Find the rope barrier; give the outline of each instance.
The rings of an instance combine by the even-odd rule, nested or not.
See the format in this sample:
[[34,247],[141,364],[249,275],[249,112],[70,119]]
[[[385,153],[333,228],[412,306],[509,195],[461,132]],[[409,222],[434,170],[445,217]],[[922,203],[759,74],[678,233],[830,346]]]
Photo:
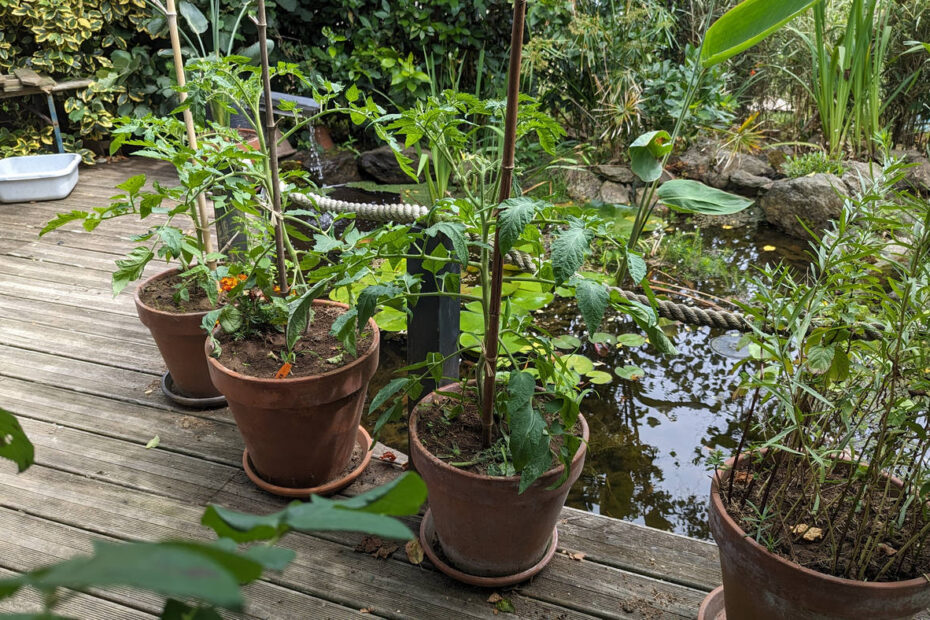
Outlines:
[[[404,224],[412,223],[428,214],[429,210],[426,206],[406,203],[377,204],[341,201],[326,196],[291,193],[288,198],[294,203],[305,208],[312,208],[331,213],[356,213],[359,218],[374,222],[394,222]],[[660,317],[688,324],[745,332],[751,331],[751,324],[743,314],[728,311],[704,309],[665,300],[657,300],[656,311]],[[524,272],[534,272],[537,266],[530,254],[517,250],[512,250],[505,255],[505,260],[514,265]],[[617,287],[610,288],[625,299],[650,306],[650,300],[644,295]],[[874,326],[860,326],[858,337],[870,340],[881,338],[880,331]]]

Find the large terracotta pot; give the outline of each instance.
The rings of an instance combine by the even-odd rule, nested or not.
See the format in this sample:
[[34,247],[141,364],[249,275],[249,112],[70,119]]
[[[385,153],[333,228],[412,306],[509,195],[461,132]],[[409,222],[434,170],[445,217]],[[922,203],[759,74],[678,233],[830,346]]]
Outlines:
[[[344,469],[351,459],[369,383],[377,368],[379,360],[379,331],[373,320],[368,321],[374,337],[369,350],[347,365],[320,375],[279,379],[262,379],[241,374],[224,367],[217,359],[208,356],[210,374],[215,385],[226,397],[255,470],[262,479],[277,486],[293,489],[318,487],[336,478]],[[316,300],[313,305],[347,306],[335,302]],[[211,342],[206,342],[207,355],[212,351]]]
[[172,277],[178,273],[178,269],[171,269],[146,280],[136,288],[134,300],[141,322],[148,327],[164,360],[176,389],[183,396],[195,399],[206,399],[220,397],[220,393],[211,381],[203,346],[206,336],[201,324],[206,312],[174,313],[158,310],[144,304],[140,297],[140,291],[154,281]]
[[719,471],[712,481],[709,514],[710,529],[719,548],[727,620],[785,619],[796,620],[856,619],[873,620],[909,618],[930,605],[930,582],[923,577],[899,582],[866,582],[834,577],[801,566],[770,552],[749,537],[726,512],[718,491],[730,476],[730,469]]
[[[562,465],[549,470],[522,493],[518,494],[519,477],[495,477],[471,473],[451,466],[427,451],[418,437],[419,409],[438,395],[434,392],[424,399],[411,414],[409,428],[412,462],[428,487],[428,499],[434,529],[443,553],[455,569],[470,576],[495,577],[518,575],[536,566],[547,552],[561,510],[572,485],[580,476],[584,461],[589,431],[586,421],[580,416],[584,439],[573,460],[568,478],[557,488],[549,489],[560,477],[565,469]],[[470,583],[487,585],[483,582],[465,579],[453,573],[446,573]],[[457,384],[442,390],[459,389]],[[430,541],[422,541],[425,547]]]

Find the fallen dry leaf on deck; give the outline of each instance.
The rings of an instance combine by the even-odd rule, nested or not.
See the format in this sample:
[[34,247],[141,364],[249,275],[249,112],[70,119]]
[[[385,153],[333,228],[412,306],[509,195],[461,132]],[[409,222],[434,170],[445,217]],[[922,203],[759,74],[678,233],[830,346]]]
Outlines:
[[422,563],[424,558],[424,552],[418,539],[412,539],[405,544],[405,549],[408,560],[413,564],[418,565]]
[[504,598],[497,592],[491,594],[487,600],[488,604],[489,603],[495,604]]
[[376,536],[365,536],[355,548],[355,551],[368,554],[378,559],[386,559],[392,555],[400,546],[392,543],[387,543]]
[[160,438],[157,434],[147,443],[145,447],[146,449],[150,449],[154,448],[158,446],[160,442]]

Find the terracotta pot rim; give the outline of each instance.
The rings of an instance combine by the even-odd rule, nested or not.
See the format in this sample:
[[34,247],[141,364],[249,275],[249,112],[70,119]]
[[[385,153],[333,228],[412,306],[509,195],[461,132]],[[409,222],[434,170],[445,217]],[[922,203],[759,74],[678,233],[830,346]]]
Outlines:
[[[373,337],[370,347],[351,362],[328,371],[326,373],[280,379],[257,377],[240,373],[226,367],[210,354],[205,355],[208,363],[222,373],[239,381],[258,383],[272,383],[278,385],[293,385],[327,379],[353,369],[362,364],[378,351],[380,338],[380,332],[373,317],[368,319],[368,326],[372,329]],[[313,301],[314,305],[327,305],[348,309],[349,305],[329,300],[318,299]],[[212,350],[212,343],[205,337],[205,344]]]
[[[868,590],[880,591],[899,588],[903,589],[924,586],[930,586],[930,582],[923,576],[901,581],[889,581],[883,582],[865,581],[838,577],[817,571],[800,565],[770,551],[746,534],[727,511],[720,496],[719,485],[728,480],[728,474],[735,470],[731,465],[730,469],[719,471],[712,477],[710,500],[721,518],[722,524],[729,529],[739,532],[741,541],[767,556],[772,560],[785,568],[800,572],[809,579],[814,579],[838,586],[864,588]],[[741,461],[750,455],[743,454],[739,456]]]
[[[431,453],[419,439],[415,422],[418,415],[419,403],[411,413],[408,431],[410,440],[416,444],[425,456],[433,465],[444,471],[466,478],[491,484],[512,485],[519,484],[521,475],[504,477],[473,473],[449,465]],[[583,415],[579,413],[579,420],[582,426],[582,442],[572,459],[572,466],[576,465],[585,456],[589,434],[589,427]],[[559,475],[564,471],[565,465],[561,463],[541,474],[535,483],[544,478]],[[458,384],[454,384],[434,391],[423,398],[421,402],[431,399],[434,395]]]
[[170,312],[154,308],[146,304],[141,300],[140,293],[143,288],[148,284],[153,281],[169,277],[180,272],[180,268],[174,267],[150,277],[141,282],[136,288],[134,292],[134,299],[136,304],[142,307],[151,314],[166,317],[183,317],[192,318],[195,316],[205,316],[209,311],[183,312]]

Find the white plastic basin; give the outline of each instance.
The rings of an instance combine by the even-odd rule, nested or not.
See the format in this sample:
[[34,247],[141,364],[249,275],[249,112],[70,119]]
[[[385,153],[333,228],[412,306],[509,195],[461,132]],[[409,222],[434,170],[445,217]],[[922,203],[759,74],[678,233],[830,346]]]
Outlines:
[[65,198],[71,193],[78,180],[78,165],[81,160],[80,155],[72,153],[12,157],[0,159],[0,201],[5,203],[53,200]]

